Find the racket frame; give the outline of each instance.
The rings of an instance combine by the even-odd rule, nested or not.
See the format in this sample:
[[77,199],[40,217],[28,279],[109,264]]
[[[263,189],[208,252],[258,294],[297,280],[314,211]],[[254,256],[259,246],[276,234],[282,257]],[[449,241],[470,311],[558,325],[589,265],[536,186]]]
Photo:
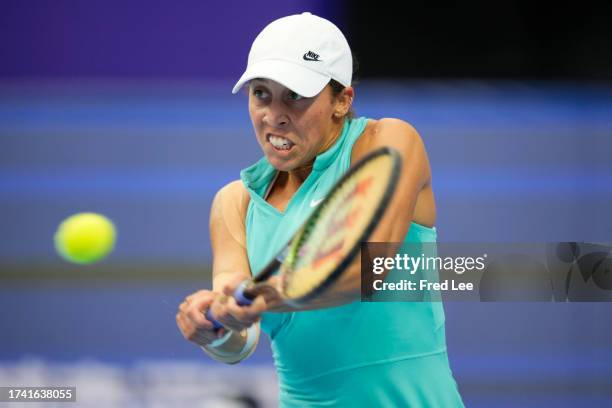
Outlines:
[[402,157],[395,149],[388,147],[381,147],[367,154],[351,167],[336,183],[324,199],[283,248],[256,276],[240,285],[235,294],[236,298],[242,301],[251,301],[258,295],[257,288],[261,285],[265,285],[265,281],[277,271],[282,268],[283,264],[290,254],[290,250],[294,247],[291,255],[300,250],[302,242],[295,245],[296,240],[303,241],[308,227],[316,223],[320,215],[330,203],[335,193],[359,171],[372,160],[382,155],[390,155],[392,160],[390,174],[385,191],[380,200],[374,213],[360,237],[344,258],[325,279],[310,292],[298,298],[289,298],[284,295],[286,304],[298,307],[318,296],[330,286],[342,273],[347,267],[351,265],[361,246],[361,242],[366,241],[373,232],[384,213],[393,196],[399,180],[402,164]]

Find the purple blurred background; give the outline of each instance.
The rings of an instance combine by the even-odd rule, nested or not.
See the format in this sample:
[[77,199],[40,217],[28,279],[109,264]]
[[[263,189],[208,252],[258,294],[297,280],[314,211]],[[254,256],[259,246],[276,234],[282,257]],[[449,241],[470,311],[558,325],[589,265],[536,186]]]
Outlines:
[[295,0],[286,1],[274,0],[262,4],[233,0],[216,3],[194,0],[175,2],[167,0],[145,1],[86,1],[62,0],[58,1],[38,0],[27,2],[10,0],[3,1],[0,21],[3,36],[0,40],[0,78],[102,78],[165,79],[213,78],[235,79],[241,75],[252,39],[268,22],[285,15],[309,11],[337,21],[333,8],[321,1]]

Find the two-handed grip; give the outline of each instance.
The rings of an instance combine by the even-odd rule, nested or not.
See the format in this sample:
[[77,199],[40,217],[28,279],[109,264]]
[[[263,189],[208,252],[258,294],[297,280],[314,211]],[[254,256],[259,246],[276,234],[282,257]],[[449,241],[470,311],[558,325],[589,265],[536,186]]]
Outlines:
[[[247,306],[252,304],[253,300],[252,298],[248,296],[245,292],[250,282],[249,280],[245,280],[237,287],[233,295],[235,300],[238,305],[243,306]],[[209,307],[204,314],[207,320],[211,322],[214,330],[220,330],[223,326],[220,322],[215,319]]]

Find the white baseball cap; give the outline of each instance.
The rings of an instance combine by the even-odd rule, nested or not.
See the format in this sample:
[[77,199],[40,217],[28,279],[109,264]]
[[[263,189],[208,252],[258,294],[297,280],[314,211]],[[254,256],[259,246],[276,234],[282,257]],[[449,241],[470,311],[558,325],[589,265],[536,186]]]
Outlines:
[[277,82],[304,97],[312,97],[321,92],[328,82],[332,79],[347,87],[351,85],[352,77],[352,55],[347,40],[339,29],[332,22],[307,12],[301,14],[288,16],[275,20],[264,28],[255,39],[249,52],[247,68],[232,90],[233,94],[237,93],[245,83],[255,78],[266,78]]

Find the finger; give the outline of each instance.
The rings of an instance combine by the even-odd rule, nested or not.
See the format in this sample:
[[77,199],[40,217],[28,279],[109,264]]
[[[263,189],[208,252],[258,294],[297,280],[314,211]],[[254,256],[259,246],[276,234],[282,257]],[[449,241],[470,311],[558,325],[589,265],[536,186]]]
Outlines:
[[211,330],[201,329],[197,329],[193,327],[193,326],[186,317],[178,313],[176,317],[178,327],[186,340],[200,345],[204,345],[208,344],[214,340],[218,338],[218,334]]
[[251,305],[247,306],[240,306],[236,304],[229,304],[228,307],[229,312],[239,320],[243,322],[249,323],[253,323],[258,320],[259,320],[261,313],[265,310],[266,306],[265,302],[262,297],[258,297]]
[[210,305],[208,310],[209,310],[214,318],[220,322],[222,318],[226,317],[228,314],[227,309],[227,305],[230,298],[223,295],[216,298]]
[[191,306],[202,312],[210,308],[211,304],[219,294],[212,292],[207,292],[198,297],[193,299],[190,305]]
[[215,301],[211,307],[211,312],[217,321],[227,328],[233,330],[241,330],[250,327],[255,322],[259,320],[259,311],[262,305],[258,305],[252,312],[249,312],[247,307],[239,306],[233,297],[225,296],[219,296]]
[[205,295],[211,291],[205,290],[200,290],[198,291],[193,293],[185,298],[185,301],[190,302],[197,298],[202,296]]
[[261,313],[265,307],[265,301],[262,305],[262,299],[257,304],[253,304],[249,306],[240,306],[235,302],[230,301],[226,307],[229,314],[238,322],[243,324],[250,325],[255,322],[258,321]]
[[[190,307],[194,305],[198,305],[201,303],[206,303],[210,297],[212,300],[212,297],[208,296],[204,293],[202,293],[198,296],[192,295],[191,296],[187,296],[184,301],[180,304],[179,309],[184,312],[185,312],[186,314]],[[200,291],[203,292],[205,291]]]
[[184,331],[184,325],[182,321],[180,313],[177,313],[175,317],[176,322],[177,326],[181,332],[182,334]]
[[213,326],[211,322],[205,317],[205,313],[196,308],[191,308],[187,314],[187,316],[195,326],[197,329],[201,329],[212,330]]
[[189,304],[186,300],[179,305],[179,311],[183,313],[187,313],[189,309]]
[[177,314],[176,319],[177,324],[184,338],[189,341],[192,341],[195,335],[195,330],[192,329],[190,323],[185,320],[185,316],[181,315],[182,314]]
[[262,296],[258,296],[254,301],[252,305],[249,307],[248,312],[252,314],[253,316],[257,316],[258,320],[261,316],[261,314],[267,310],[267,302],[266,302],[264,297]]
[[212,329],[212,324],[204,317],[204,313],[197,307],[197,305],[192,304],[190,305],[184,302],[179,306],[179,313],[186,317],[192,324],[198,328],[202,327],[208,329]]

